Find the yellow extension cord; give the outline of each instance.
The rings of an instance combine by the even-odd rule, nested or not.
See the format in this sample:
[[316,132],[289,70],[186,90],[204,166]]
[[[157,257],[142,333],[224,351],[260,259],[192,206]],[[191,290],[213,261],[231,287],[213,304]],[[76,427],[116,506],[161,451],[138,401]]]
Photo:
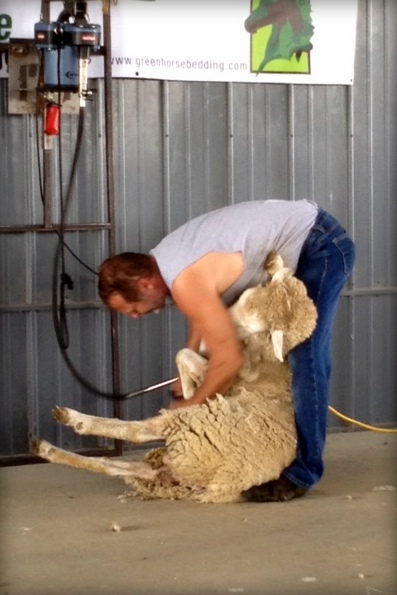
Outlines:
[[364,429],[372,431],[381,433],[396,434],[397,432],[397,428],[393,429],[381,428],[363,423],[348,417],[342,414],[335,409],[331,405],[327,409],[337,417],[344,421],[360,427]]

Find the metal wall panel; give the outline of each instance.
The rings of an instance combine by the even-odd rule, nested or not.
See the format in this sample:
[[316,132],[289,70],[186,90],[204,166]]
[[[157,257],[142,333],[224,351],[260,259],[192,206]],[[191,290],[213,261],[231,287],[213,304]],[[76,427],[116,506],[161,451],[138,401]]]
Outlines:
[[[367,0],[359,3],[355,86],[320,86],[165,82],[145,80],[113,80],[113,101],[116,250],[147,251],[168,232],[197,214],[234,202],[260,198],[313,199],[337,217],[353,235],[357,248],[357,264],[342,297],[334,331],[334,369],[331,404],[347,414],[372,424],[396,425],[397,353],[396,313],[397,240],[394,228],[397,219],[396,180],[397,145],[397,86],[395,74],[397,3],[393,0]],[[0,403],[0,454],[9,456],[28,453],[28,434],[35,434],[72,449],[108,445],[106,441],[78,437],[54,423],[50,412],[54,405],[63,404],[103,415],[113,415],[113,403],[90,393],[73,378],[61,356],[54,334],[51,309],[52,273],[56,237],[53,231],[7,232],[6,226],[43,224],[36,136],[36,119],[32,116],[8,116],[6,106],[7,83],[2,79],[0,125],[0,325],[1,398]],[[103,81],[97,81],[98,92],[85,110],[84,137],[68,218],[70,224],[93,226],[89,229],[68,231],[67,244],[94,272],[108,253],[104,128],[104,102]],[[184,343],[186,331],[184,318],[169,304],[162,313],[134,321],[120,318],[120,375],[122,391],[132,391],[175,375],[174,354]],[[108,314],[96,297],[96,276],[67,253],[64,258],[75,287],[67,292],[67,311],[70,342],[68,352],[79,371],[97,386],[110,391],[112,363]],[[76,115],[62,117],[62,146],[54,145],[52,162],[52,219],[59,222],[59,188],[62,181],[65,188],[73,157],[78,123]],[[169,400],[166,389],[124,403],[123,414],[132,420],[155,414]],[[330,416],[330,427],[340,427],[344,424]],[[63,175],[59,172],[60,150],[62,155]]]

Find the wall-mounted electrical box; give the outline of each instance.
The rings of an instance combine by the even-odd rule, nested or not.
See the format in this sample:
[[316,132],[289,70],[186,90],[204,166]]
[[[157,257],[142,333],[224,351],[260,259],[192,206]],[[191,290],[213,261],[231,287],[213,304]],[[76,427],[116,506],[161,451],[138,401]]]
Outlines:
[[[17,39],[10,42],[8,52],[8,68],[9,72],[8,89],[8,114],[36,114],[38,107],[38,86],[40,62],[40,55],[34,40]],[[60,92],[63,113],[73,114],[77,114],[79,110],[79,98],[77,94],[66,91]],[[57,93],[54,93],[54,100],[58,100]]]

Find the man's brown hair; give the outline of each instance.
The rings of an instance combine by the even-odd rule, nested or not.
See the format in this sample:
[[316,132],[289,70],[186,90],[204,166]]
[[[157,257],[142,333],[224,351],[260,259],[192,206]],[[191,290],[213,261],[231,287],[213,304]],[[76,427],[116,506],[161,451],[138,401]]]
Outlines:
[[107,305],[110,297],[114,294],[118,294],[128,302],[140,301],[141,297],[138,289],[136,283],[139,279],[151,276],[154,272],[154,268],[153,261],[149,255],[138,253],[128,252],[124,252],[105,260],[102,264],[99,271],[98,290],[100,296],[103,302]]

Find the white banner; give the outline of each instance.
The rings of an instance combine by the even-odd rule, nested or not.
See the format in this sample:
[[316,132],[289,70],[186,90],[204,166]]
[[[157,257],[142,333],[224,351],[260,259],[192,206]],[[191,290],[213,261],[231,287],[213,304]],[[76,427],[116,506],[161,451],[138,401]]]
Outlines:
[[[188,81],[208,81],[304,84],[353,84],[358,0],[118,0],[117,4],[111,7],[112,39],[112,75],[119,78],[158,79]],[[0,42],[8,42],[10,38],[34,38],[34,24],[40,20],[41,0],[0,0]],[[90,23],[102,25],[102,1],[92,0],[87,3]],[[89,74],[93,77],[103,77],[103,58],[95,57],[91,62]],[[63,2],[50,2],[51,20],[56,21],[63,8]],[[0,76],[7,76],[7,69],[3,62]]]

